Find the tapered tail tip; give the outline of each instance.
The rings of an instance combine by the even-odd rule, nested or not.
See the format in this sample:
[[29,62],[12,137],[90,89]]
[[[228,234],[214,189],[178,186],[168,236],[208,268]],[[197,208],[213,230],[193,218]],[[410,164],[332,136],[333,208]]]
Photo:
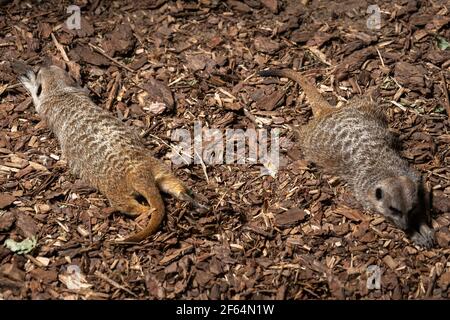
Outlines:
[[265,70],[262,70],[258,72],[259,76],[266,77],[280,77],[284,76],[284,74],[283,70],[277,69],[269,69]]

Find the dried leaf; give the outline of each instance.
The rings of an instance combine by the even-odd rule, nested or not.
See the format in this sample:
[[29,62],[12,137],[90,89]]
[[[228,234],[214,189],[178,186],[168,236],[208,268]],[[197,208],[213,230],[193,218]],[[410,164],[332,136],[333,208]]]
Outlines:
[[446,49],[450,48],[450,43],[444,38],[439,36],[437,37],[438,43],[438,45],[439,49],[444,50],[448,50]]
[[80,269],[77,265],[68,265],[67,269],[65,274],[60,274],[58,277],[61,282],[66,285],[66,287],[70,290],[78,290],[89,289],[93,285],[88,283],[85,277],[82,273]]
[[5,246],[10,250],[18,254],[26,254],[32,251],[35,247],[37,243],[37,241],[36,237],[31,237],[33,238],[28,238],[20,242],[17,242],[11,239],[7,239],[5,242]]

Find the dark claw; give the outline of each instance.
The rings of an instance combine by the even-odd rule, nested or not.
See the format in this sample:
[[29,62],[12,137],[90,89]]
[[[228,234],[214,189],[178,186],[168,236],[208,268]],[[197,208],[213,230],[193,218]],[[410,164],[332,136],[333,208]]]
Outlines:
[[190,202],[197,210],[198,211],[202,213],[208,211],[210,208],[207,206],[202,204],[197,200],[195,199],[195,195],[193,191],[191,190],[189,190],[186,194],[182,194],[180,199]]

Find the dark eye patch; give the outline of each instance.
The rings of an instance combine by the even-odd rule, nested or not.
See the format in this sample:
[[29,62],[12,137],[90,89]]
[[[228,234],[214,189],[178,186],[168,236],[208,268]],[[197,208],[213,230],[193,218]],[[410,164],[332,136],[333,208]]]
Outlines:
[[375,194],[377,200],[381,200],[381,199],[383,195],[382,189],[380,188],[376,188],[375,193]]
[[402,214],[402,211],[398,209],[391,206],[389,206],[389,208],[392,212],[393,214],[400,215]]
[[42,91],[42,86],[43,85],[39,84],[36,92],[37,96],[41,96],[40,95]]

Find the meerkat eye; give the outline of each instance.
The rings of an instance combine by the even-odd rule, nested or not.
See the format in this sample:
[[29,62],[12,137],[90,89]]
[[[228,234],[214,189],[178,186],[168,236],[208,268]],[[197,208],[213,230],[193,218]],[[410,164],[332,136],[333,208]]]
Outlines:
[[377,200],[381,200],[383,196],[383,193],[381,188],[376,188],[375,192],[375,196]]
[[42,86],[43,85],[39,84],[36,91],[37,96],[40,96],[42,90]]

